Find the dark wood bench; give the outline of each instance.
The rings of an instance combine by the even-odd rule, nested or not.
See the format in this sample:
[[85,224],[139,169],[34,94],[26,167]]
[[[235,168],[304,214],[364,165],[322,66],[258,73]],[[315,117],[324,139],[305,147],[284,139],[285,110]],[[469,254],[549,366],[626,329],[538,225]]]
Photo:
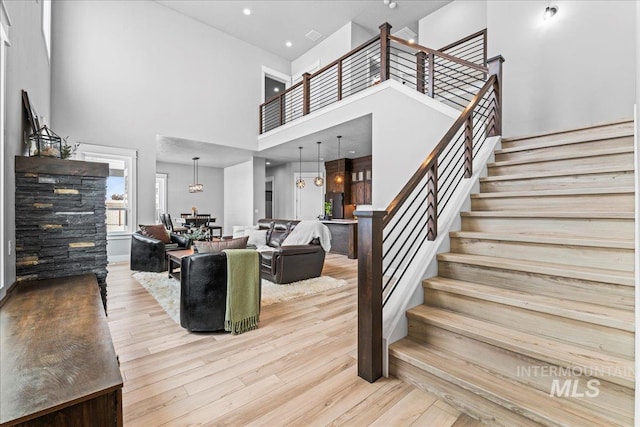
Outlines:
[[123,383],[95,275],[85,275],[18,283],[0,310],[0,426],[44,425],[49,426],[89,425],[93,427],[110,426],[122,426],[122,392]]

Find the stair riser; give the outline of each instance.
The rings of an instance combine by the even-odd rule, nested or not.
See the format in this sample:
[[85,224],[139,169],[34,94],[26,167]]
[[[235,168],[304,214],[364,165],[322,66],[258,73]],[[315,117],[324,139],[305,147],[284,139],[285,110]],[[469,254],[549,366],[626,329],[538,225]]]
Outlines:
[[488,170],[488,176],[498,176],[520,174],[545,172],[570,171],[576,171],[596,168],[609,164],[614,164],[622,168],[633,169],[633,153],[619,153],[614,154],[568,159],[553,160],[520,164],[506,165],[489,165]]
[[439,261],[438,266],[438,274],[442,277],[499,287],[507,289],[520,290],[541,295],[582,302],[598,304],[610,307],[633,310],[634,306],[634,292],[633,287],[582,280],[578,279],[495,268],[462,263]]
[[585,140],[602,139],[619,137],[625,135],[632,134],[634,130],[632,121],[625,123],[591,129],[587,129],[550,135],[535,136],[528,138],[512,140],[508,139],[503,140],[501,144],[503,149],[516,147],[520,147],[540,143],[547,143],[556,141],[565,143],[570,142],[577,142]]
[[518,330],[541,335],[593,349],[599,351],[604,351],[617,355],[632,358],[634,346],[634,333],[587,323],[543,313],[535,312],[520,308],[430,289],[425,289],[424,298],[425,304],[485,320]]
[[519,242],[452,237],[450,240],[451,244],[451,252],[478,255],[491,256],[532,261],[564,264],[568,264],[576,266],[591,267],[622,271],[634,271],[634,249],[628,249],[562,245]]
[[626,172],[618,172],[563,176],[557,177],[549,177],[518,179],[513,179],[501,181],[481,181],[480,188],[482,193],[493,192],[531,191],[544,190],[579,189],[600,188],[612,188],[633,187],[634,183],[634,175],[632,171]]
[[633,137],[623,137],[621,138],[614,138],[602,140],[591,141],[537,148],[524,149],[525,145],[521,145],[522,150],[504,153],[500,152],[495,153],[495,162],[513,160],[532,160],[539,157],[547,158],[559,158],[580,154],[584,155],[593,152],[597,154],[598,150],[618,148],[633,148]]
[[[415,340],[424,344],[430,348],[437,348],[455,354],[459,358],[518,382],[537,389],[546,393],[550,393],[554,378],[563,381],[568,379],[577,380],[579,394],[588,392],[587,383],[591,378],[583,376],[550,376],[551,369],[557,368],[557,365],[508,350],[435,326],[426,324],[415,319],[409,319],[409,336]],[[558,398],[571,400],[584,405],[588,409],[594,408],[597,414],[602,408],[608,413],[619,414],[618,422],[627,423],[632,420],[634,407],[634,390],[610,382],[606,375],[596,378],[600,381],[599,390],[599,395],[595,397],[570,398],[562,397]]]
[[394,376],[421,389],[439,396],[442,400],[455,407],[462,412],[466,413],[490,426],[503,427],[535,427],[540,425],[517,414],[476,394],[414,366],[407,362],[390,355],[389,362],[389,374]]
[[523,197],[519,196],[509,197],[493,197],[471,198],[472,211],[543,211],[547,212],[552,211],[581,212],[587,211],[600,212],[625,212],[632,213],[634,210],[634,197],[633,193],[620,193],[618,194],[602,194],[541,196],[537,196]]
[[519,233],[528,234],[537,234],[558,236],[613,239],[629,240],[634,234],[634,222],[630,219],[593,219],[571,218],[531,218],[509,217],[474,217],[462,216],[462,231],[489,232],[515,234]]

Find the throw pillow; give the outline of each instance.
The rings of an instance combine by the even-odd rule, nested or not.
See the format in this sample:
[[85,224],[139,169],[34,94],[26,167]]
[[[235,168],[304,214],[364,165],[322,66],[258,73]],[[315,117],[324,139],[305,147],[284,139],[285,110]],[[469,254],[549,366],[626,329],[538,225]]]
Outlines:
[[252,245],[258,247],[266,245],[266,238],[267,230],[251,230],[246,230],[248,239],[248,245]]
[[139,225],[142,235],[159,240],[165,243],[170,243],[171,239],[169,233],[166,229],[163,224],[158,224],[154,225]]
[[224,240],[202,241],[195,241],[194,244],[198,253],[218,253],[225,249],[246,249],[247,243],[249,236],[239,238]]

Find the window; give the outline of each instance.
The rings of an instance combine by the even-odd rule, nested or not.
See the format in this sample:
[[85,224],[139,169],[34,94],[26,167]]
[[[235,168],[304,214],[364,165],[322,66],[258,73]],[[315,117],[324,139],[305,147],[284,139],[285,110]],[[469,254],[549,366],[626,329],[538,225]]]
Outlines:
[[127,236],[134,232],[134,227],[136,215],[134,208],[136,204],[135,200],[136,176],[135,172],[137,152],[133,150],[85,144],[80,144],[77,155],[80,160],[109,164],[109,175],[107,179],[107,187],[105,203],[106,211],[107,235],[111,237],[119,236]]
[[167,173],[156,173],[155,196],[155,202],[156,220],[158,220],[161,214],[167,212]]

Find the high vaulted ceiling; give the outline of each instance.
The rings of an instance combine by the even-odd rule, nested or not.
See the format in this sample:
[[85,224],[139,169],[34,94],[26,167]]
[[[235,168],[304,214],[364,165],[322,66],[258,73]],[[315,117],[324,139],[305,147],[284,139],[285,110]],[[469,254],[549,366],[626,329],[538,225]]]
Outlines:
[[[355,22],[375,34],[382,23],[387,22],[392,25],[392,32],[408,27],[418,34],[417,21],[451,1],[449,0],[395,0],[397,6],[391,10],[382,0],[250,0],[155,0],[160,4],[220,30],[237,38],[289,60],[295,59],[351,21]],[[315,42],[304,36],[313,29],[323,35]],[[251,15],[243,15],[244,8],[251,9]],[[291,41],[292,47],[285,46],[286,41]]]
[[[380,24],[387,22],[392,24],[392,34],[406,27],[418,34],[418,20],[445,5],[452,0],[395,0],[397,6],[391,10],[382,0],[169,0],[155,0],[160,4],[288,60],[294,60],[351,21],[367,29],[372,35],[378,33]],[[371,153],[371,117],[354,121],[260,152],[223,146],[206,142],[185,140],[179,137],[157,136],[157,161],[175,163],[191,164],[193,155],[200,156],[200,166],[225,167],[248,160],[253,156],[263,157],[274,165],[298,160],[298,146],[304,146],[303,161],[317,161],[317,141],[322,141],[321,151],[326,160],[333,160],[337,154],[337,144],[336,135],[344,135],[342,157],[360,157]],[[318,40],[313,41],[304,36],[313,29],[323,35]],[[252,10],[250,16],[243,13],[245,8]],[[286,40],[292,42],[291,48],[285,45]]]

